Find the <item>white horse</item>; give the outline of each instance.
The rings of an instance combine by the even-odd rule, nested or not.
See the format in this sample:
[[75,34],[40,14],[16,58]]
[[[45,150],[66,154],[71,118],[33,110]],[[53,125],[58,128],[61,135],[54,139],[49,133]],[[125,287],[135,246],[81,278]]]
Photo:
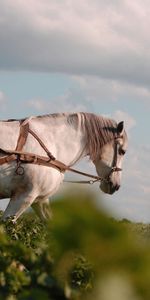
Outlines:
[[[29,128],[39,137],[55,158],[66,165],[71,166],[84,157],[88,155],[95,166],[98,174],[102,179],[100,187],[103,192],[111,194],[118,190],[120,186],[122,160],[127,148],[127,136],[125,132],[123,121],[118,124],[114,121],[103,117],[88,113],[77,113],[73,114],[55,114],[28,118]],[[17,161],[11,161],[0,165],[0,199],[11,198],[3,215],[3,219],[9,217],[13,217],[14,223],[25,210],[31,206],[43,221],[51,215],[48,208],[49,197],[56,193],[64,178],[64,173],[56,169],[45,166],[30,164],[23,164],[24,172],[22,175],[17,174],[16,169]],[[0,121],[0,149],[14,150],[17,144],[20,128],[20,120],[10,120],[6,121]],[[45,155],[45,151],[33,135],[29,134],[23,148],[23,152],[30,152],[41,156]],[[0,152],[0,157],[4,156],[4,152]]]

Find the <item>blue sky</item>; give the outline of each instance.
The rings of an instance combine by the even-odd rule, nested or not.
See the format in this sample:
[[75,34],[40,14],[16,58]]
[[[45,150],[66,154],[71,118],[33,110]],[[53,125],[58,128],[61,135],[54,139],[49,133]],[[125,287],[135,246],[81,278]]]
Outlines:
[[[149,17],[150,9],[150,4],[148,0],[133,0],[132,2],[127,0],[106,2],[102,0],[74,1],[61,0],[61,2],[54,0],[31,0],[29,4],[26,0],[1,0],[0,5],[0,91],[1,119],[14,118],[57,112],[87,111],[105,115],[114,118],[119,121],[124,120],[129,137],[129,148],[125,159],[122,186],[118,193],[112,196],[103,196],[103,205],[115,215],[133,220],[146,222],[150,222],[150,202],[149,198],[150,190],[149,184],[150,178],[150,162],[149,158],[150,148],[149,130],[150,100],[150,46],[149,33],[150,21]],[[86,170],[95,172],[92,165],[88,161],[80,165]],[[97,185],[94,189],[98,191]]]

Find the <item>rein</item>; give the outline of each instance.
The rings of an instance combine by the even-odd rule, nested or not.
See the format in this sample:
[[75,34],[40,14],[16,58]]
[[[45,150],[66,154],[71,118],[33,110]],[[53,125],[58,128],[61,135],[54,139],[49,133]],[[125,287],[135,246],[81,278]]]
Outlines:
[[[82,175],[87,177],[92,178],[92,180],[82,181],[66,181],[64,182],[77,183],[92,184],[96,182],[103,181],[108,182],[110,181],[110,177],[112,173],[117,171],[121,171],[122,169],[117,167],[117,146],[118,148],[117,138],[121,138],[118,135],[115,139],[115,145],[113,162],[109,175],[105,178],[104,178],[80,171],[70,167],[63,163],[57,160],[56,159],[47,148],[45,145],[35,132],[32,131],[29,127],[28,119],[27,119],[22,122],[20,122],[20,133],[18,138],[17,145],[15,150],[12,150],[0,149],[0,152],[6,154],[5,156],[0,157],[0,165],[14,161],[18,162],[17,163],[17,166],[15,172],[18,175],[23,175],[24,173],[24,168],[21,164],[27,164],[27,163],[46,166],[48,167],[52,167],[64,173],[66,171],[74,172],[74,173]],[[22,151],[23,147],[25,144],[29,133],[35,138],[44,150],[47,153],[48,157],[37,155],[33,153],[25,152]]]

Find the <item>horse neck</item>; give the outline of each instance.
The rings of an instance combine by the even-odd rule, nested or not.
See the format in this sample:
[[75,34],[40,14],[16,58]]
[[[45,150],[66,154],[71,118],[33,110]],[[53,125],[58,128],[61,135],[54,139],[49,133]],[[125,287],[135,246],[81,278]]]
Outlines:
[[80,125],[80,122],[75,122],[76,124],[73,122],[69,123],[67,120],[67,116],[62,116],[64,117],[52,118],[46,119],[41,121],[47,123],[49,129],[48,130],[47,139],[48,143],[46,143],[51,153],[55,156],[57,160],[59,160],[68,165],[72,165],[78,161],[87,154],[86,151],[86,138],[84,133]]

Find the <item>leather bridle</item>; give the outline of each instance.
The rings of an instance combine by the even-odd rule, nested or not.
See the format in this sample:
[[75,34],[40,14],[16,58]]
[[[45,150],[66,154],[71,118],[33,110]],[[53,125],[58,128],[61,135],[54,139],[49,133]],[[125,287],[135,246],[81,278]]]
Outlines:
[[110,178],[112,174],[112,173],[120,171],[122,171],[122,168],[118,167],[117,164],[118,148],[118,143],[119,145],[118,140],[118,139],[123,138],[123,136],[119,136],[119,135],[115,137],[114,140],[114,155],[112,164],[110,172],[107,176],[103,181],[110,182]]
[[[92,178],[91,180],[85,181],[67,181],[65,182],[77,183],[81,183],[92,184],[99,181],[103,181],[109,183],[111,175],[115,172],[122,171],[122,169],[118,167],[117,166],[118,143],[118,139],[122,138],[122,136],[118,136],[114,137],[114,154],[113,161],[110,172],[107,176],[107,177],[102,178],[104,177],[97,176],[84,172],[75,169],[69,166],[68,166],[61,162],[56,159],[47,148],[40,138],[39,138],[37,134],[29,128],[29,120],[27,119],[25,120],[20,122],[20,133],[18,138],[17,145],[15,150],[12,150],[0,149],[0,153],[6,154],[4,156],[0,157],[0,165],[14,161],[16,161],[17,164],[15,172],[18,175],[24,175],[24,169],[23,164],[27,164],[27,163],[45,166],[54,168],[58,170],[63,173],[66,171],[68,171],[88,177]],[[24,145],[25,145],[28,135],[29,134],[31,134],[38,142],[47,154],[47,157],[38,155],[31,153],[22,151]]]

